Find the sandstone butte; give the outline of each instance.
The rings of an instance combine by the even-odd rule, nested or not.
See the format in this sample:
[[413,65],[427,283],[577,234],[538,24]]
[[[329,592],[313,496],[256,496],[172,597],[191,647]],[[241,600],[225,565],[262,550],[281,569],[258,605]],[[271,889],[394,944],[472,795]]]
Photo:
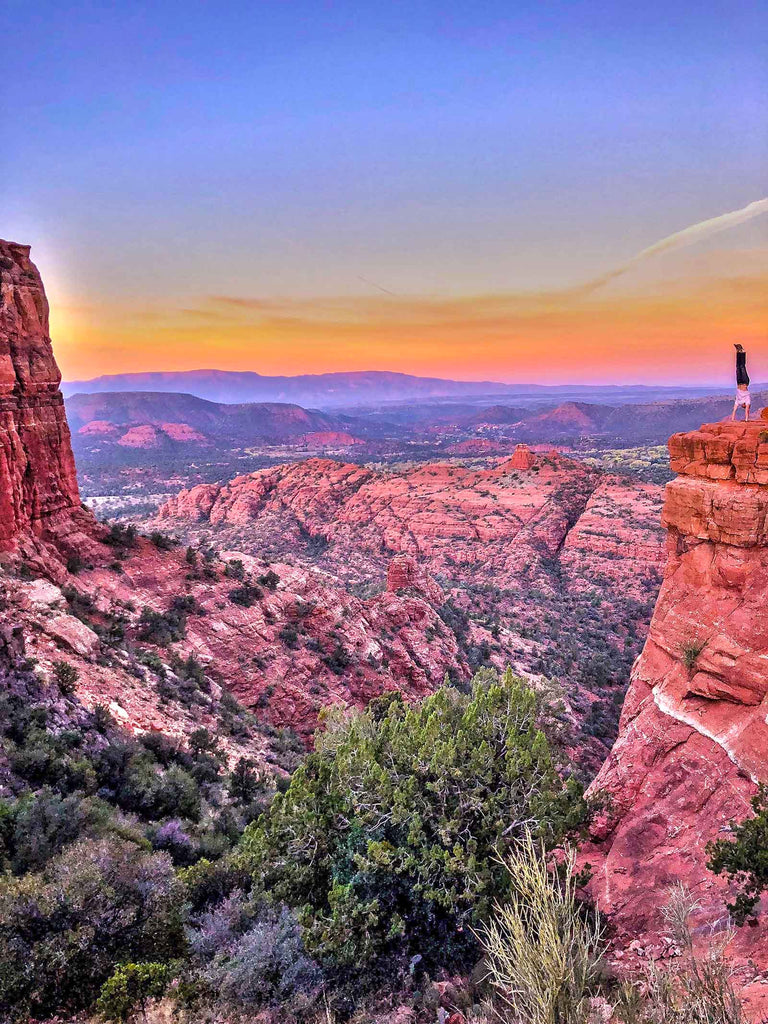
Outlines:
[[[659,912],[671,882],[687,882],[701,905],[697,913],[699,934],[725,927],[726,885],[706,869],[706,842],[727,836],[729,822],[750,816],[750,800],[760,781],[768,780],[768,620],[768,422],[706,424],[698,431],[674,435],[669,442],[671,465],[678,475],[667,487],[662,520],[668,531],[668,564],[645,646],[634,667],[615,745],[590,790],[607,798],[606,811],[593,827],[594,846],[584,856],[596,868],[591,889],[617,930],[617,947],[631,937],[640,955],[660,955],[659,937],[663,930]],[[729,949],[752,1012],[768,1011],[768,938],[763,927],[738,929]]]
[[48,329],[48,305],[40,277],[29,257],[30,247],[0,240],[0,551],[21,543],[28,549],[41,551],[50,539],[81,531],[87,520],[81,509],[71,442],[60,388],[60,373],[53,354]]

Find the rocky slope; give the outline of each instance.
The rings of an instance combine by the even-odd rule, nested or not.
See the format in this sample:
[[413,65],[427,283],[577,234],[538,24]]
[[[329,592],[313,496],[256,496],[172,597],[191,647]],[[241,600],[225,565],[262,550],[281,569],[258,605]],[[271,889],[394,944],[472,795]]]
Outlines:
[[161,508],[155,521],[164,527],[183,529],[198,523],[197,536],[206,528],[215,528],[217,538],[229,546],[283,556],[302,552],[314,555],[319,565],[352,582],[384,573],[391,554],[407,553],[428,565],[430,571],[454,581],[472,582],[481,579],[502,587],[535,580],[557,559],[567,574],[583,575],[578,553],[590,550],[589,573],[616,576],[620,559],[622,584],[631,590],[662,564],[663,554],[657,519],[660,488],[614,479],[555,453],[536,454],[521,444],[510,457],[485,470],[454,464],[431,463],[403,472],[385,472],[318,458],[280,466],[237,478],[224,485],[202,485],[180,493]]
[[[689,884],[700,903],[699,926],[722,928],[725,915],[724,883],[706,870],[706,843],[727,833],[729,821],[749,816],[749,803],[758,782],[768,779],[768,620],[765,613],[768,573],[768,423],[718,423],[669,439],[671,466],[679,475],[667,488],[662,520],[668,531],[668,562],[645,648],[635,667],[621,719],[619,738],[591,789],[607,798],[607,809],[594,828],[595,847],[586,856],[597,868],[592,887],[603,909],[611,915],[620,939],[632,934],[643,953],[658,953],[659,909],[669,884],[680,879]],[[739,928],[730,948],[741,982],[755,1009],[768,1005],[766,978],[754,963],[765,965],[768,952],[764,929]]]
[[[446,672],[463,679],[469,671],[452,632],[444,627],[436,609],[444,599],[439,588],[423,574],[407,570],[408,584],[364,599],[349,595],[331,576],[311,566],[285,566],[262,558],[226,558],[174,548],[162,536],[152,540],[105,528],[80,504],[69,434],[48,329],[48,309],[42,282],[25,246],[0,242],[2,293],[0,328],[0,541],[0,604],[4,618],[14,623],[42,679],[53,679],[57,661],[66,661],[77,674],[74,697],[87,710],[103,703],[127,730],[156,730],[182,737],[203,723],[239,744],[238,706],[226,697],[234,693],[257,715],[244,742],[255,755],[269,750],[271,730],[288,724],[309,737],[319,708],[335,700],[361,704],[386,689],[398,687],[409,694],[422,694],[441,682]],[[318,425],[299,409],[298,429]]]
[[452,633],[444,627],[434,607],[442,602],[441,589],[425,576],[411,573],[404,589],[391,589],[364,601],[340,591],[332,578],[316,570],[237,556],[237,575],[243,562],[243,580],[227,574],[227,560],[204,563],[204,571],[190,567],[183,550],[165,551],[140,538],[135,547],[122,551],[120,562],[83,569],[62,588],[43,580],[6,579],[6,604],[24,624],[28,652],[46,672],[62,657],[79,670],[78,695],[88,708],[105,702],[130,730],[157,730],[180,736],[196,727],[195,716],[204,712],[206,700],[192,692],[180,712],[178,702],[161,699],[177,685],[156,687],[169,673],[184,676],[174,665],[193,654],[214,686],[217,699],[224,689],[274,727],[289,726],[310,737],[320,708],[332,702],[363,703],[384,690],[397,687],[412,695],[428,693],[450,672],[461,678],[468,673]]

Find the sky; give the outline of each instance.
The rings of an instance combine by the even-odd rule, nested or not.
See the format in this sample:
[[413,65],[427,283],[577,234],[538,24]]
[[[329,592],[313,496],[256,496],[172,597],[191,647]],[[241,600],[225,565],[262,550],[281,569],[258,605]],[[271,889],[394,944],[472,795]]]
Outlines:
[[659,240],[768,197],[768,8],[758,2],[478,0],[202,2],[191,0],[108,2],[0,0],[1,117],[0,236],[30,244],[47,286],[55,351],[67,380],[123,371],[211,367],[281,373],[385,369],[440,376],[527,382],[724,383],[732,372],[732,340],[749,348],[752,378],[768,380],[768,217],[766,213],[632,261]]

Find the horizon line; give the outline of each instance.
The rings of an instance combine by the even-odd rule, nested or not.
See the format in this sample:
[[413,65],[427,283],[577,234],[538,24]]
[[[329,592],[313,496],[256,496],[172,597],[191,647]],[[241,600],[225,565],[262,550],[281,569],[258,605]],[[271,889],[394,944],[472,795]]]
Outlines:
[[[170,376],[183,376],[205,373],[213,373],[231,376],[250,374],[266,380],[280,378],[291,380],[332,376],[381,375],[395,375],[416,380],[431,380],[454,384],[480,385],[484,384],[506,388],[517,387],[541,390],[551,390],[557,388],[580,388],[589,387],[612,388],[677,389],[694,390],[711,387],[728,388],[730,383],[711,380],[695,383],[670,383],[630,381],[626,382],[568,381],[552,384],[544,384],[515,380],[496,380],[485,378],[458,378],[427,374],[418,374],[392,369],[331,370],[307,373],[279,373],[265,374],[253,369],[224,369],[203,366],[189,369],[141,370],[128,370],[97,374],[93,377],[61,378],[61,384],[66,385],[86,383],[104,379],[157,375]],[[768,379],[763,386],[768,388]],[[758,381],[750,386],[757,387]]]

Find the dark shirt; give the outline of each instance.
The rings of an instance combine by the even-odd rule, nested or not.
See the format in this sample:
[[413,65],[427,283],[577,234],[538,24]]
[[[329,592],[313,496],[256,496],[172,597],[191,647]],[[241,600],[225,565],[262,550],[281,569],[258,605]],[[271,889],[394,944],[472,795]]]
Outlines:
[[746,352],[742,351],[737,351],[736,356],[736,371],[737,385],[749,385],[750,381],[746,367]]

